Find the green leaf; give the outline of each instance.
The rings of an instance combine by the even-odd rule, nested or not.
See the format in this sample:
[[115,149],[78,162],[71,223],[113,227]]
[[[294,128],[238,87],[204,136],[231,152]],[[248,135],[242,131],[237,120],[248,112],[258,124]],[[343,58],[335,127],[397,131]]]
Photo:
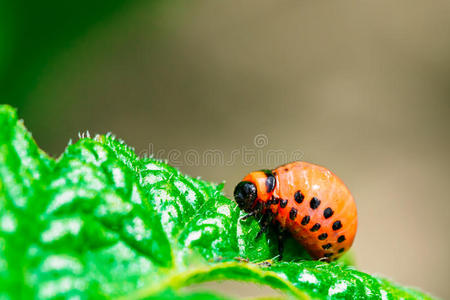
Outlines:
[[199,283],[218,280],[239,280],[268,286],[300,299],[337,297],[342,298],[430,298],[425,294],[358,271],[347,263],[348,259],[342,259],[336,263],[325,263],[310,260],[303,249],[292,239],[288,241],[285,258],[281,262],[277,260],[276,240],[271,232],[255,241],[260,226],[255,219],[240,220],[242,213],[234,202],[223,195],[221,186],[187,176],[163,162],[150,158],[138,158],[132,149],[119,140],[109,135],[83,138],[68,147],[58,160],[52,159],[40,150],[10,107],[0,105],[0,283],[0,298],[10,299],[55,298],[81,298],[182,299],[226,299],[219,295],[200,292],[186,292],[183,288]]
[[191,299],[194,300],[222,300],[231,299],[209,292],[200,292],[182,293],[172,290],[168,289],[156,294],[154,294],[145,298],[149,300],[153,299],[164,300],[170,300],[174,299],[176,300],[180,299],[187,300]]

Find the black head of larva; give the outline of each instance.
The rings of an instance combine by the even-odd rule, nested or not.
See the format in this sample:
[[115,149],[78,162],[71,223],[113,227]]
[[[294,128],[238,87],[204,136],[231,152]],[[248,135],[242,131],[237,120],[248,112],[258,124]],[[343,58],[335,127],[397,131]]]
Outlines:
[[257,197],[257,190],[256,186],[252,182],[246,181],[241,181],[236,187],[234,191],[234,197],[236,202],[241,209],[248,212],[252,209],[251,208]]

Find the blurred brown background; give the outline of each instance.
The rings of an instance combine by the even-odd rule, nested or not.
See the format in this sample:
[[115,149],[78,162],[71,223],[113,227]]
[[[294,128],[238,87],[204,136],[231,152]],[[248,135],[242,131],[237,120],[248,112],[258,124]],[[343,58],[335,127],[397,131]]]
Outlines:
[[[57,157],[71,138],[76,140],[78,131],[88,130],[92,133],[112,132],[121,137],[139,153],[161,150],[160,158],[167,158],[169,151],[204,153],[213,149],[221,150],[226,159],[243,146],[260,151],[281,150],[287,153],[301,152],[304,160],[327,166],[344,180],[356,198],[359,212],[359,231],[354,246],[358,267],[363,271],[384,275],[403,284],[417,286],[442,298],[450,298],[449,222],[450,109],[450,1],[300,1],[271,1],[265,0],[225,1],[190,0],[158,6],[156,10],[143,2],[130,6],[88,30],[48,63],[36,79],[36,86],[27,96],[27,102],[18,111],[41,147]],[[239,156],[230,163],[177,163],[184,172],[218,182],[226,180],[226,192],[230,195],[235,183],[249,171],[260,168],[274,168],[276,164],[267,165],[263,161],[247,163]],[[259,135],[266,137],[264,147],[254,146],[254,138]]]

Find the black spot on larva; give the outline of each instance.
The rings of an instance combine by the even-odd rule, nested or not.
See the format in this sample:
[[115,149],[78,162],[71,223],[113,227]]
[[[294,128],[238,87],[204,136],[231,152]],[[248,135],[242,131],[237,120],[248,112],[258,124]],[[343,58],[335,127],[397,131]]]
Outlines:
[[319,223],[316,223],[310,230],[311,232],[315,232],[319,230],[321,226]]
[[280,206],[281,208],[285,208],[287,205],[288,200],[284,199],[280,199]]
[[312,209],[316,209],[320,204],[321,202],[318,198],[314,197],[310,200],[310,206]]
[[294,198],[297,203],[302,203],[304,199],[304,195],[302,194],[300,190],[298,191],[294,194]]
[[340,235],[342,236],[339,236],[337,241],[340,243],[344,241],[346,240],[344,239],[346,239],[344,235]]
[[330,218],[332,216],[334,212],[333,211],[333,210],[329,207],[325,209],[323,214],[326,219]]
[[284,168],[285,173],[286,172],[289,172],[289,169],[288,168]]
[[323,233],[319,235],[318,238],[320,240],[324,240],[328,237],[327,233]]
[[264,170],[264,174],[265,173],[267,177],[265,183],[267,191],[267,193],[268,193],[272,192],[275,188],[276,182],[276,180],[274,176],[270,170]]
[[338,257],[336,257],[332,259],[334,260],[332,261],[336,261],[338,258]]
[[338,250],[338,254],[339,253],[345,252],[343,251],[346,249],[342,248]]
[[274,198],[273,196],[272,200],[272,204],[277,205],[279,204],[280,200],[279,198]]
[[302,225],[307,225],[310,221],[310,216],[307,216],[303,217],[303,218],[301,222]]
[[335,221],[332,226],[333,231],[334,230],[337,230],[341,228],[342,228],[342,224],[341,221],[337,220],[339,221]]
[[334,254],[332,253],[325,253],[324,256],[326,257],[330,257]]
[[295,219],[297,215],[297,210],[295,208],[291,208],[289,215],[289,216],[291,220],[295,220]]
[[327,243],[329,244],[322,245],[322,247],[324,250],[328,249],[332,247],[331,243]]

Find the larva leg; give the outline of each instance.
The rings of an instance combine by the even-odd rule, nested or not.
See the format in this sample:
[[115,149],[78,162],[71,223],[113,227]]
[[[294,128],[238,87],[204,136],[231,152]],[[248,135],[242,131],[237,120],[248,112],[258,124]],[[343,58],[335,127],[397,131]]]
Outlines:
[[254,216],[258,213],[256,211],[252,211],[254,212],[251,212],[241,217],[240,220],[245,220],[250,217],[253,216]]
[[255,240],[260,238],[263,233],[267,232],[269,225],[269,223],[268,222],[264,222],[263,224],[262,222],[261,228],[257,235],[256,234]]
[[286,232],[284,228],[279,225],[277,228],[278,230],[277,229],[278,246],[279,260],[281,261],[283,257],[284,247],[284,241],[286,236]]
[[260,222],[261,226],[261,228],[257,235],[255,239],[259,239],[263,233],[267,232],[269,226],[273,219],[273,214],[271,211],[267,211],[265,214],[264,213]]

